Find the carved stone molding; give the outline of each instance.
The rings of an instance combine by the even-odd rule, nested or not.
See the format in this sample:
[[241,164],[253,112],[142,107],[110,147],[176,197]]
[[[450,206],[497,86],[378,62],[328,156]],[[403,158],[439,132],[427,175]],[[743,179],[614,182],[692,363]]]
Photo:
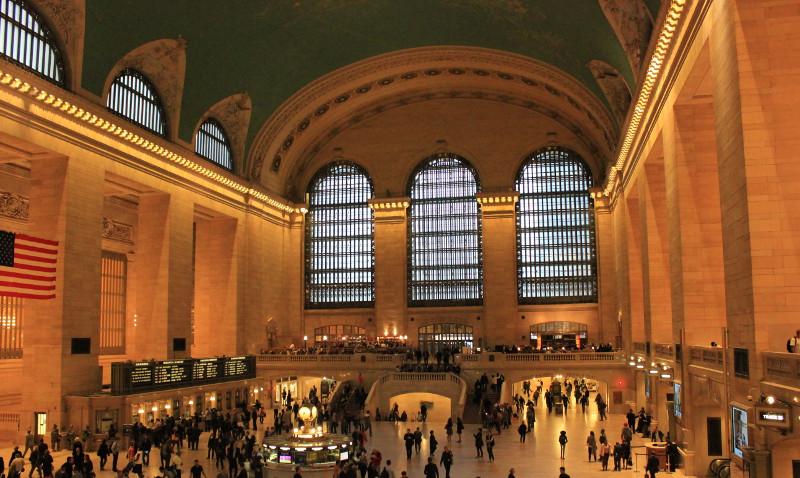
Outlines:
[[624,123],[631,101],[631,93],[627,83],[618,71],[607,63],[597,60],[593,60],[587,65],[596,81],[608,100],[615,118],[620,126]]
[[133,226],[131,225],[115,221],[104,217],[103,220],[103,227],[102,238],[131,245],[133,244]]
[[599,0],[599,4],[610,24],[614,30],[627,56],[636,79],[640,77],[642,64],[646,53],[653,27],[650,13],[642,0]]
[[85,28],[85,0],[35,0],[31,2],[36,9],[45,19],[50,27],[52,34],[56,36],[61,49],[67,72],[66,86],[72,91],[80,84]]
[[410,204],[410,197],[400,197],[396,198],[384,198],[372,199],[368,201],[369,208],[373,209],[376,223],[390,224],[401,223],[405,222],[407,215],[407,209]]
[[184,85],[186,61],[186,41],[181,37],[176,40],[170,39],[160,39],[145,44],[133,50],[127,54],[115,65],[106,81],[103,97],[107,97],[110,86],[119,71],[126,68],[131,68],[141,72],[151,81],[158,94],[166,113],[168,139],[175,141],[177,135]]
[[23,221],[27,221],[29,217],[29,199],[23,196],[7,192],[0,192],[0,215],[9,218]]
[[250,121],[252,106],[250,96],[246,93],[241,94],[232,95],[220,101],[211,107],[198,123],[195,132],[206,118],[211,117],[217,120],[223,125],[230,140],[233,155],[234,171],[238,172],[242,170],[242,164],[246,140]]
[[[257,134],[249,153],[249,176],[271,189],[287,192],[296,163],[307,159],[309,148],[319,146],[319,139],[330,133],[337,134],[342,126],[332,124],[343,118],[357,122],[365,118],[356,109],[378,110],[394,106],[378,106],[392,99],[396,102],[438,99],[437,90],[452,90],[455,96],[519,103],[525,107],[546,109],[549,116],[557,121],[572,123],[571,128],[583,133],[586,146],[602,158],[610,156],[616,147],[618,129],[607,108],[586,87],[571,76],[547,64],[519,55],[472,47],[430,47],[395,52],[368,59],[343,68],[321,78],[295,94],[273,113]],[[270,165],[271,175],[264,175],[265,164]],[[416,91],[429,91],[428,96],[416,95]],[[413,99],[407,99],[408,94],[415,95]]]
[[513,217],[516,213],[516,205],[519,200],[519,193],[515,191],[509,191],[507,192],[484,192],[476,194],[476,198],[481,207],[482,214],[486,219]]

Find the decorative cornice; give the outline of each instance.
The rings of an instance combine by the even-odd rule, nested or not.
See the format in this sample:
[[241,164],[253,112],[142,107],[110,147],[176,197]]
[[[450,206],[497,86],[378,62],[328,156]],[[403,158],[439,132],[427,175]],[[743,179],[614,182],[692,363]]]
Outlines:
[[372,199],[368,201],[368,206],[377,212],[380,211],[404,211],[410,206],[410,197],[401,197],[399,198],[382,198]]
[[9,218],[22,221],[27,221],[29,217],[29,199],[21,195],[14,194],[9,192],[0,192],[0,215]]
[[485,192],[476,194],[476,198],[479,204],[483,206],[514,206],[519,200],[519,192],[514,191],[500,193],[494,192]]
[[[143,153],[161,157],[166,159],[189,172],[193,172],[232,190],[251,197],[284,213],[292,213],[298,211],[295,206],[284,201],[217,172],[179,154],[159,144],[161,139],[143,131],[139,135],[107,119],[118,120],[116,117],[86,101],[86,109],[44,89],[52,86],[30,75],[30,79],[24,80],[0,69],[0,87],[12,91],[22,94],[44,107],[49,107],[54,111],[64,117],[73,119],[92,127],[98,132],[113,135],[137,148]],[[13,65],[2,65],[14,71]],[[63,96],[70,96],[67,92]]]
[[611,197],[618,179],[618,175],[622,170],[626,162],[630,160],[629,154],[634,140],[640,132],[639,127],[645,113],[652,106],[650,102],[651,95],[656,89],[656,83],[665,60],[668,54],[674,37],[679,28],[686,0],[671,0],[669,7],[646,73],[625,134],[615,164],[610,168],[604,189],[603,195]]
[[103,227],[102,238],[127,244],[133,245],[133,226],[125,223],[117,222],[111,219],[104,217],[103,220]]

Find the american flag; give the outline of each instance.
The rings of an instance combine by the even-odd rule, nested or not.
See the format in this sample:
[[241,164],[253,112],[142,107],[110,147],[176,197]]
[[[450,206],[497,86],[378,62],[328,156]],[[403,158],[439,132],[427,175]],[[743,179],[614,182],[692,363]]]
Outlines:
[[9,296],[34,299],[50,299],[55,297],[55,280],[58,242],[38,238],[21,234],[16,234],[0,230],[0,296]]

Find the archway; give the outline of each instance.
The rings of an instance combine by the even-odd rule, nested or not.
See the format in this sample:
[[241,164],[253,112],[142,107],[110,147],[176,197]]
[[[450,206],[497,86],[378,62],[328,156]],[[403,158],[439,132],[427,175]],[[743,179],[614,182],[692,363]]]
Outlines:
[[417,414],[424,403],[427,411],[427,417],[426,421],[445,422],[452,416],[452,399],[446,396],[434,393],[422,392],[412,392],[391,396],[389,402],[393,408],[396,403],[400,414],[405,411],[408,417],[408,421],[416,420]]

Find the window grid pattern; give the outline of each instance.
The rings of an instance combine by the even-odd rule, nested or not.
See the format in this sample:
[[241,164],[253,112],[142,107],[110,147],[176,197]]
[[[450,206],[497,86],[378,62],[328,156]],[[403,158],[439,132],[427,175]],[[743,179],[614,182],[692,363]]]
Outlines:
[[474,342],[473,327],[465,325],[452,323],[442,323],[423,326],[418,329],[418,341],[421,349],[430,351],[435,353],[445,347],[452,348],[456,348],[460,353],[461,347],[472,347]]
[[314,338],[316,343],[321,343],[326,341],[331,342],[345,340],[362,340],[366,338],[366,333],[363,327],[348,325],[330,325],[321,327],[315,328]]
[[202,157],[228,170],[233,170],[233,165],[232,152],[229,140],[220,123],[212,118],[207,118],[201,125],[196,135],[195,142],[195,152]]
[[516,183],[516,188],[520,195],[517,211],[518,295],[520,304],[561,303],[584,303],[597,302],[597,277],[593,202],[589,193],[592,182],[590,173],[580,157],[568,150],[556,147],[549,147],[535,153],[521,166]]
[[14,63],[59,86],[64,86],[64,64],[59,50],[52,34],[43,20],[33,8],[22,0],[0,0],[0,56],[5,59]]
[[24,300],[23,298],[7,296],[0,296],[0,359],[14,359],[23,357],[23,338]]
[[125,354],[125,316],[126,312],[127,260],[125,254],[108,251],[102,251],[101,266],[101,300],[100,323],[100,354]]
[[408,306],[482,305],[483,287],[480,208],[475,195],[480,189],[476,171],[462,158],[444,153],[425,160],[412,177],[409,194],[411,198],[408,251]]
[[375,293],[374,268],[374,217],[372,209],[368,205],[368,200],[372,198],[373,188],[368,175],[357,165],[347,162],[336,162],[322,169],[311,182],[308,193],[309,209],[306,222],[306,256],[305,260],[306,282],[306,308],[361,308],[374,306]]
[[130,69],[123,69],[114,80],[110,88],[107,100],[107,108],[115,114],[126,119],[159,136],[166,137],[166,126],[164,112],[159,98],[150,82],[140,72]]

